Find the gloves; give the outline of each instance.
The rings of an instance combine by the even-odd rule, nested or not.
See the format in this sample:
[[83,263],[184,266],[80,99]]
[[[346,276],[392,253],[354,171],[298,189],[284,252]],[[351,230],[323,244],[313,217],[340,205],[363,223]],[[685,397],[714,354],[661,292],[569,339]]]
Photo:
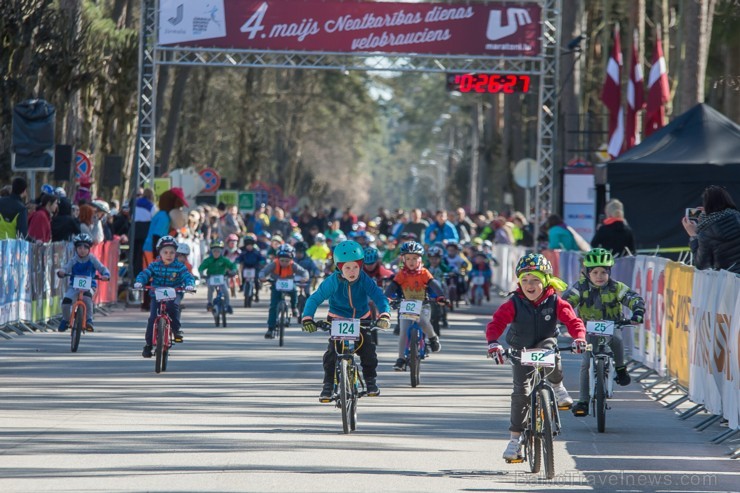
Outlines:
[[491,342],[488,346],[488,357],[493,359],[495,364],[504,364],[504,349],[499,343],[495,342]]
[[189,293],[193,293],[196,292],[196,288],[197,287],[188,285],[184,287],[184,290]]
[[441,305],[443,305],[446,303],[446,299],[444,296],[440,296],[436,298],[436,302]]
[[62,278],[65,276],[65,271],[61,269],[60,269],[56,271],[56,273],[57,277]]
[[636,324],[642,324],[644,320],[643,315],[644,314],[638,313],[633,313],[633,315],[630,321]]
[[390,320],[387,316],[383,315],[376,321],[376,326],[382,330],[386,330],[390,328]]
[[142,289],[143,286],[142,283],[138,282],[135,282],[134,285],[134,289]]
[[586,349],[586,344],[587,346],[586,340],[582,338],[577,338],[579,339],[575,339],[572,343],[572,351],[578,354],[579,354],[583,353]]
[[108,276],[104,276],[100,279],[103,281],[109,281],[110,279],[110,277]]
[[312,333],[317,331],[317,327],[313,319],[309,318],[307,318],[302,321],[302,330],[305,332]]

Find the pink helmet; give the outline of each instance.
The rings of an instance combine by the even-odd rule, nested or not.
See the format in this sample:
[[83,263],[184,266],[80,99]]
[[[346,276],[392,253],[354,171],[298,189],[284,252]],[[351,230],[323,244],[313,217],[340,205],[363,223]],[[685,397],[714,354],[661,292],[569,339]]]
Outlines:
[[238,237],[237,235],[232,233],[227,236],[227,241],[238,241]]

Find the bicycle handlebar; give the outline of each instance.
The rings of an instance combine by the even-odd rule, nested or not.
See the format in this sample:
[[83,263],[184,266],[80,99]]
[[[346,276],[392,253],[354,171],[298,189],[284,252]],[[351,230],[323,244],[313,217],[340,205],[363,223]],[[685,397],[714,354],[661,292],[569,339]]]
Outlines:
[[[102,277],[98,275],[94,275],[96,276],[89,276],[96,280],[107,282],[111,279],[109,278]],[[75,275],[70,273],[66,273],[60,278],[75,277],[86,277],[88,276],[83,276]]]
[[[361,328],[364,328],[370,331],[384,330],[379,327],[375,325],[377,320],[364,319],[360,319],[360,324]],[[317,327],[324,331],[331,331],[331,321],[317,320],[315,323]]]
[[171,288],[175,290],[175,292],[194,293],[195,293],[195,290],[189,291],[184,288],[179,287],[167,286],[160,286],[146,285],[139,288],[132,288],[132,290],[139,291],[148,290],[152,291],[156,289],[165,288],[169,289]]

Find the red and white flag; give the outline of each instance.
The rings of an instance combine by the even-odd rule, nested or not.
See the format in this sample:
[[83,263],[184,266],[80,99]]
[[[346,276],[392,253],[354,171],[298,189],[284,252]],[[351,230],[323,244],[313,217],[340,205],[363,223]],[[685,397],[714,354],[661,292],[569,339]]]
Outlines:
[[626,133],[624,149],[625,151],[640,143],[638,127],[638,112],[645,107],[642,64],[639,59],[638,48],[638,33],[635,28],[633,39],[630,75],[627,87],[627,104],[626,127]]
[[609,141],[607,151],[612,158],[618,156],[622,149],[624,141],[624,116],[621,104],[621,89],[620,91],[622,61],[621,48],[619,29],[619,23],[614,26],[614,42],[611,54],[607,66],[607,72],[601,95],[601,100],[609,111]]
[[670,93],[665,61],[660,36],[660,28],[656,29],[656,43],[649,75],[648,88],[648,95],[645,119],[644,132],[646,137],[650,135],[661,128],[665,125],[665,104],[669,101]]

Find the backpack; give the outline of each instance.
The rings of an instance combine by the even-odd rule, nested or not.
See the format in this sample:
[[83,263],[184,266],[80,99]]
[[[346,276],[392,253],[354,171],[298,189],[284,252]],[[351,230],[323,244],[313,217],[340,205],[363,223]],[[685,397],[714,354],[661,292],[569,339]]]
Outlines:
[[7,239],[17,239],[18,235],[17,230],[17,225],[18,213],[10,222],[0,213],[0,240]]

